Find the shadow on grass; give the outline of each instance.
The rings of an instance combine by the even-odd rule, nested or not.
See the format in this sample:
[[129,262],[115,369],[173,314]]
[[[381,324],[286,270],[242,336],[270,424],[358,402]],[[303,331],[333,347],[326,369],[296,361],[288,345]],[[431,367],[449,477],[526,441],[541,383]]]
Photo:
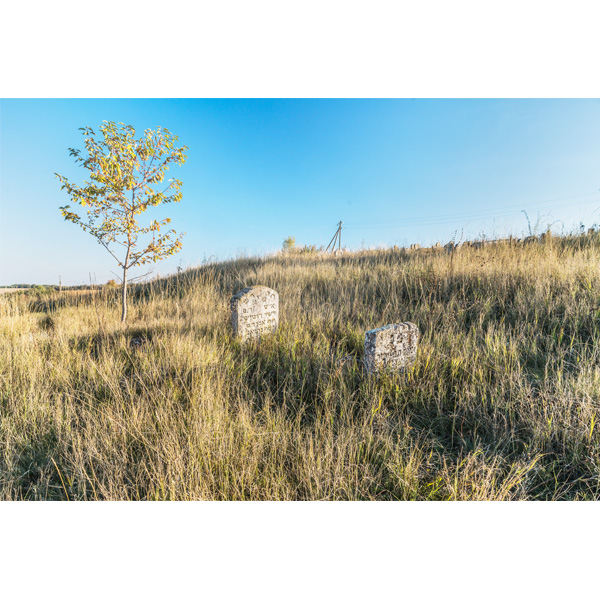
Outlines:
[[[311,354],[309,350],[295,355],[293,347],[284,347],[273,337],[260,343],[240,344],[235,341],[232,350],[241,381],[241,389],[252,390],[251,400],[257,410],[262,410],[265,397],[273,398],[291,421],[301,428],[314,432],[328,420],[346,427],[354,422],[361,428],[371,416],[374,444],[378,444],[377,420],[372,417],[376,411],[386,425],[386,434],[394,441],[406,435],[405,424],[410,423],[410,436],[432,452],[433,460],[458,470],[465,457],[481,454],[483,463],[496,465],[497,486],[505,477],[514,476],[513,465],[534,464],[521,485],[529,499],[599,499],[600,489],[592,444],[573,439],[567,444],[539,430],[539,423],[533,422],[518,409],[521,402],[536,402],[535,398],[494,398],[487,396],[474,403],[459,402],[461,381],[446,374],[444,381],[433,384],[419,368],[412,374],[386,375],[378,378],[367,377],[360,367],[361,352],[358,347],[347,364],[334,355]],[[424,475],[423,484],[431,482],[433,475]]]
[[57,462],[58,432],[50,424],[46,430],[35,437],[28,438],[22,441],[15,442],[13,452],[16,458],[11,470],[6,469],[6,475],[14,480],[12,487],[18,499],[27,500],[62,500],[67,499],[64,486],[57,468]]

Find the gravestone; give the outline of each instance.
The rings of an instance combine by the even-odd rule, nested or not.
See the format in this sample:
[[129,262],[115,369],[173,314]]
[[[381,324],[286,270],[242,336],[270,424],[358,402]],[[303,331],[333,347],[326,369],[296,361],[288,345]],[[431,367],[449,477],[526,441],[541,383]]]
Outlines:
[[232,323],[234,334],[240,337],[242,341],[260,338],[276,331],[278,326],[279,308],[278,292],[264,286],[251,286],[240,291],[231,298],[230,303],[232,314]]
[[385,370],[396,371],[412,366],[416,358],[418,339],[419,333],[416,325],[410,322],[392,324],[376,329],[367,331],[365,335],[364,360],[365,367],[368,373],[378,373]]

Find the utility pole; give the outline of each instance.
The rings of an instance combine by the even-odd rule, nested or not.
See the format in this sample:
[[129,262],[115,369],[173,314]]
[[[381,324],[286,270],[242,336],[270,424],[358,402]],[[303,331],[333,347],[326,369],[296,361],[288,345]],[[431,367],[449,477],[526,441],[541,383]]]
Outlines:
[[327,252],[331,246],[332,254],[335,250],[336,240],[338,244],[338,251],[341,250],[341,233],[343,222],[340,220],[338,224],[337,223],[338,228],[335,233],[332,239],[323,253],[327,253]]

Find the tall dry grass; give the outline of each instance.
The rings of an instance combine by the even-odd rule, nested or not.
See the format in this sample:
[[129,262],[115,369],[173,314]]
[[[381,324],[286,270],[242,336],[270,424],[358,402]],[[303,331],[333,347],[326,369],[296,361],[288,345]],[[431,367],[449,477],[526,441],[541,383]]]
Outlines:
[[[210,265],[132,289],[129,323],[119,324],[118,292],[40,296],[11,294],[0,297],[0,498],[5,499],[46,499],[409,500],[600,499],[600,436],[596,422],[600,411],[600,239],[585,235],[521,247],[499,246],[463,250],[455,254],[394,251],[365,252],[332,257],[291,255]],[[365,330],[408,319],[418,325],[421,334],[417,361],[411,373],[377,379],[364,377],[360,367]],[[228,300],[237,290],[254,283],[272,287],[280,294],[280,327],[277,334],[259,344],[240,345],[230,332]]]

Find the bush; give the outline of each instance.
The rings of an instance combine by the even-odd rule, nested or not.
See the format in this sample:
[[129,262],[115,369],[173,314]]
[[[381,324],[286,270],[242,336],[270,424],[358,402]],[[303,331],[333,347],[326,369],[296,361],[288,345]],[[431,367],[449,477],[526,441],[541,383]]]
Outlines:
[[295,237],[291,236],[290,236],[283,241],[283,251],[286,252],[290,252],[295,248],[295,244],[296,242]]
[[39,323],[40,328],[45,331],[52,331],[56,328],[56,323],[54,319],[51,315],[47,315],[41,319]]

